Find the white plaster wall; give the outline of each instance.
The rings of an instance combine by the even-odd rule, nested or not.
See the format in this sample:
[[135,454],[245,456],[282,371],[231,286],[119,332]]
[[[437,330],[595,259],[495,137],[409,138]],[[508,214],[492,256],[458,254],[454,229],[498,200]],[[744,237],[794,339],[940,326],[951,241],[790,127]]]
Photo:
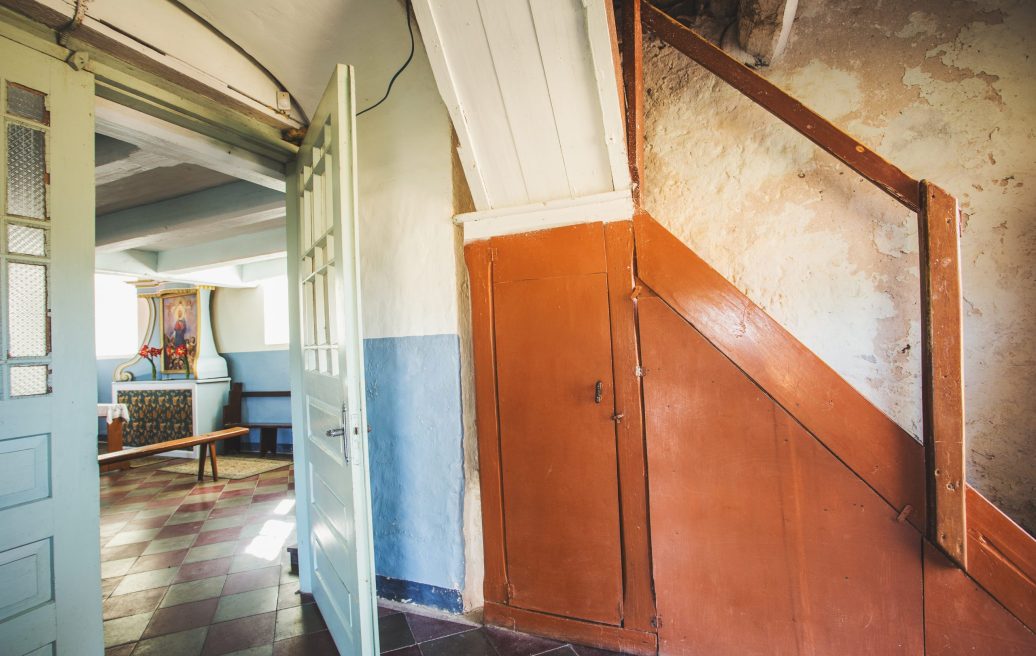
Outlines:
[[249,288],[217,288],[213,294],[211,308],[213,329],[217,350],[221,353],[285,350],[287,346],[283,344],[269,345],[265,343],[264,324],[264,301],[262,288],[257,286]]
[[[868,2],[861,0],[802,0],[789,47],[783,58],[764,75],[919,179],[931,179],[959,197],[965,214],[962,243],[964,275],[969,481],[1030,530],[1036,529],[1036,407],[1036,346],[1030,336],[1036,313],[1036,83],[1036,3],[1019,0]],[[918,276],[915,216],[671,48],[650,40],[644,53],[647,99],[645,205],[656,217],[913,435],[920,435]]]

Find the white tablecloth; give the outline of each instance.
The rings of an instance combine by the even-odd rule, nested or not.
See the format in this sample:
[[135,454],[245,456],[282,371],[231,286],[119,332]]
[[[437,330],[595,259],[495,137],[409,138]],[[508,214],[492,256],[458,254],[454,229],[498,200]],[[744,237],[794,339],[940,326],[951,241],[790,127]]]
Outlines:
[[127,405],[119,403],[114,403],[110,404],[97,404],[97,417],[106,417],[107,423],[110,424],[116,419],[121,418],[127,422],[131,421]]

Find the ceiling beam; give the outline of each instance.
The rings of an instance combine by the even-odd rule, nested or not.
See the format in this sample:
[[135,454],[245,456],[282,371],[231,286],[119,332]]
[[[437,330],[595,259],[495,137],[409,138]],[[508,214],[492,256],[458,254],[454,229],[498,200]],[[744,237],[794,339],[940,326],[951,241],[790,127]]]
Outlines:
[[184,274],[220,266],[239,265],[283,257],[286,252],[286,229],[282,227],[245,235],[211,241],[201,244],[159,251],[157,259],[157,272],[160,276]]
[[95,166],[95,185],[99,186],[157,168],[178,165],[180,162],[159,153],[142,150],[136,150],[123,158]]
[[172,159],[187,163],[191,163],[283,193],[285,189],[285,170],[281,163],[219,140],[161,120],[139,111],[97,96],[95,105],[96,119],[96,132],[135,145],[146,151],[160,152]]
[[284,195],[246,182],[237,182],[179,197],[98,216],[96,220],[96,245],[99,253],[149,247],[163,239],[171,244],[186,238],[195,243],[204,242],[207,235],[222,238],[228,230],[236,228],[245,229],[256,224],[277,220],[285,215]]

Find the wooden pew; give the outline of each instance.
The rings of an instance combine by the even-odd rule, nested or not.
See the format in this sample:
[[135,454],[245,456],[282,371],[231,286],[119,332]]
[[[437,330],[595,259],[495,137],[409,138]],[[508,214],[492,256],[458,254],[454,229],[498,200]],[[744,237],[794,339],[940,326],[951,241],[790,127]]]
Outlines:
[[124,450],[98,455],[98,461],[101,466],[114,464],[176,450],[192,448],[196,446],[201,446],[198,462],[198,481],[203,480],[206,457],[206,450],[211,460],[212,479],[217,481],[218,475],[216,449],[216,443],[222,440],[238,438],[248,433],[248,428],[238,427],[221,430],[200,435],[165,441],[128,450]]
[[[277,433],[278,429],[292,429],[292,423],[247,422],[243,420],[244,398],[259,398],[290,397],[290,391],[243,391],[243,383],[232,383],[228,397],[228,401],[223,410],[223,424],[225,428],[240,427],[250,429],[254,428],[260,430],[260,455],[264,455],[268,452],[275,454]],[[240,453],[240,439],[235,439],[233,443],[236,450]]]

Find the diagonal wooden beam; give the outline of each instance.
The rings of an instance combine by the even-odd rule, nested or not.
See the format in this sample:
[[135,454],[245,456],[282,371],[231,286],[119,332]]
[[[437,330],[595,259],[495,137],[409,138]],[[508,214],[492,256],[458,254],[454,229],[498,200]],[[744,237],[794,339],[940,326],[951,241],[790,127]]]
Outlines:
[[843,131],[749,68],[729,56],[725,52],[649,3],[643,3],[642,14],[644,24],[660,38],[726,82],[877,186],[911,210],[920,210],[920,191],[918,182]]

